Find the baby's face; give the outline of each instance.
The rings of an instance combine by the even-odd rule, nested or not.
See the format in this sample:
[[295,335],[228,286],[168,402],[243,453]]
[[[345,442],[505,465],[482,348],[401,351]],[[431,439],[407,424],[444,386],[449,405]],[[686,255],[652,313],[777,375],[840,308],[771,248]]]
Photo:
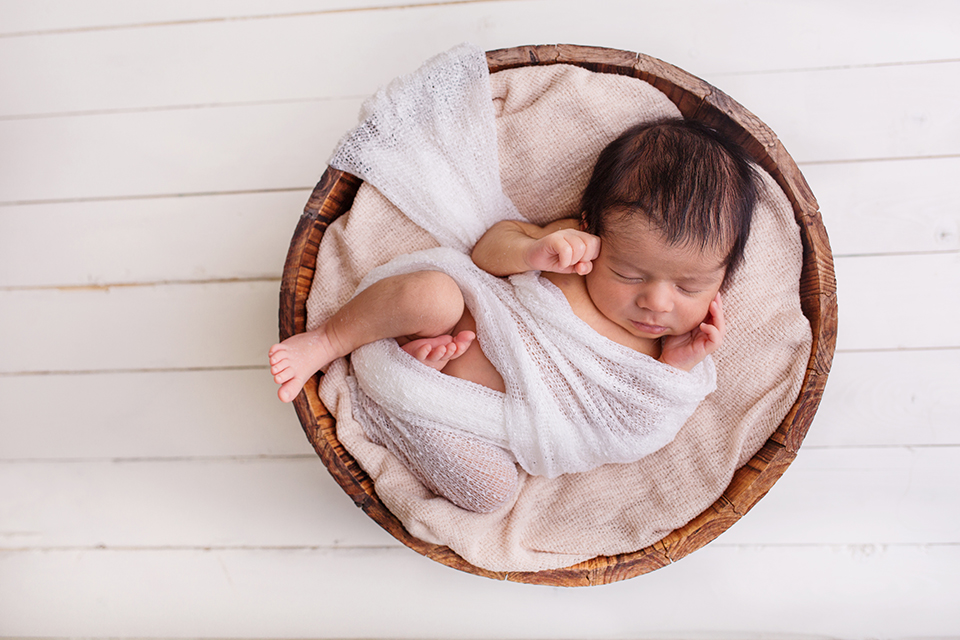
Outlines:
[[594,262],[592,271],[585,276],[587,289],[594,304],[604,316],[637,337],[655,339],[669,335],[682,335],[697,327],[706,317],[710,303],[719,291],[725,275],[724,252],[671,245],[664,240],[660,232],[649,224],[632,220],[611,225],[601,242],[600,254]]

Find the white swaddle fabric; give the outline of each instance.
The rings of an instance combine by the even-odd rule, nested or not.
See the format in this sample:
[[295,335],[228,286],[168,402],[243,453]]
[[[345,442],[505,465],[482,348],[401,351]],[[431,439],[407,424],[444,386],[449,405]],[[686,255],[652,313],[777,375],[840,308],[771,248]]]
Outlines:
[[469,252],[486,230],[499,220],[523,218],[501,188],[496,128],[486,58],[483,51],[471,45],[464,44],[432,58],[412,74],[399,77],[365,101],[360,113],[361,123],[341,140],[329,163],[333,167],[358,176],[373,185],[414,222],[429,232],[443,246]]
[[702,399],[715,389],[715,369],[709,358],[687,374],[600,336],[574,314],[561,291],[534,271],[500,280],[476,267],[467,254],[482,234],[498,220],[522,218],[501,188],[495,124],[484,52],[466,44],[429,61],[417,73],[396,80],[364,104],[361,124],[344,138],[329,164],[355,174],[372,184],[412,220],[432,234],[443,247],[397,258],[367,275],[358,291],[387,276],[427,269],[446,272],[457,282],[476,321],[481,349],[505,380],[504,394],[435,371],[401,351],[393,339],[363,346],[352,354],[354,412],[372,438],[394,449],[402,457],[434,436],[452,432],[469,435],[508,450],[527,473],[549,477],[583,471],[611,462],[632,462],[668,444]]

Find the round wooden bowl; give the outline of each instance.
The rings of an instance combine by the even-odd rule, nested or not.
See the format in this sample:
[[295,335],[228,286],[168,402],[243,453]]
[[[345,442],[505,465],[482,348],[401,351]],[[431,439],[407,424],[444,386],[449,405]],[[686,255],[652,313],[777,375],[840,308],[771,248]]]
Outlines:
[[[416,551],[450,567],[491,578],[558,586],[578,586],[610,583],[646,573],[676,561],[713,540],[743,516],[769,490],[794,459],[818,407],[833,358],[837,325],[836,286],[830,245],[813,194],[797,166],[773,132],[754,115],[713,86],[669,64],[642,54],[610,49],[567,45],[539,45],[497,50],[486,53],[491,72],[522,66],[560,64],[576,65],[597,72],[632,76],[652,84],[674,102],[685,118],[701,121],[731,136],[776,180],[791,202],[800,228],[804,252],[800,289],[802,310],[812,326],[813,342],[805,377],[798,398],[776,431],[749,462],[737,471],[723,495],[700,515],[651,546],[630,553],[598,557],[565,568],[536,572],[493,572],[473,566],[447,547],[426,543],[410,535],[378,498],[370,479],[337,439],[334,418],[316,395],[319,375],[313,377],[293,403],[307,436],[335,480],[368,515],[400,541]],[[329,167],[312,193],[292,239],[283,274],[279,308],[281,340],[306,330],[306,301],[313,281],[319,244],[326,226],[349,209],[362,180],[350,174]]]

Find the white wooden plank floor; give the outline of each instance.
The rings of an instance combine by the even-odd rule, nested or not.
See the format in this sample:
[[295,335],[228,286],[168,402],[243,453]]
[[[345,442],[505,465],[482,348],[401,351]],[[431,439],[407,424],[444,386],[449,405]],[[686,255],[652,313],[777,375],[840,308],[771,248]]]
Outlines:
[[[725,1],[549,0],[432,1],[424,0],[78,0],[0,1],[0,637],[419,638],[960,638],[960,257],[960,4],[952,0]],[[487,49],[523,44],[567,42],[637,50],[667,60],[719,86],[772,126],[797,160],[818,197],[836,256],[841,316],[838,352],[822,406],[798,459],[770,494],[731,531],[678,564],[623,583],[586,589],[557,589],[491,581],[450,570],[402,547],[351,504],[313,454],[291,408],[276,401],[263,354],[275,338],[278,283],[289,236],[334,142],[353,122],[363,96],[432,55],[467,39]]]

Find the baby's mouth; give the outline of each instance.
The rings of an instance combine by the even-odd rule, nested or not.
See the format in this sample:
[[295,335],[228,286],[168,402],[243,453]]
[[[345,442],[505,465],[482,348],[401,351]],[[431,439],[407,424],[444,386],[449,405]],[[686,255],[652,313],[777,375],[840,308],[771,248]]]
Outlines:
[[634,326],[639,330],[646,333],[655,334],[661,334],[666,332],[668,328],[663,326],[651,324],[644,323],[636,321],[631,321]]

